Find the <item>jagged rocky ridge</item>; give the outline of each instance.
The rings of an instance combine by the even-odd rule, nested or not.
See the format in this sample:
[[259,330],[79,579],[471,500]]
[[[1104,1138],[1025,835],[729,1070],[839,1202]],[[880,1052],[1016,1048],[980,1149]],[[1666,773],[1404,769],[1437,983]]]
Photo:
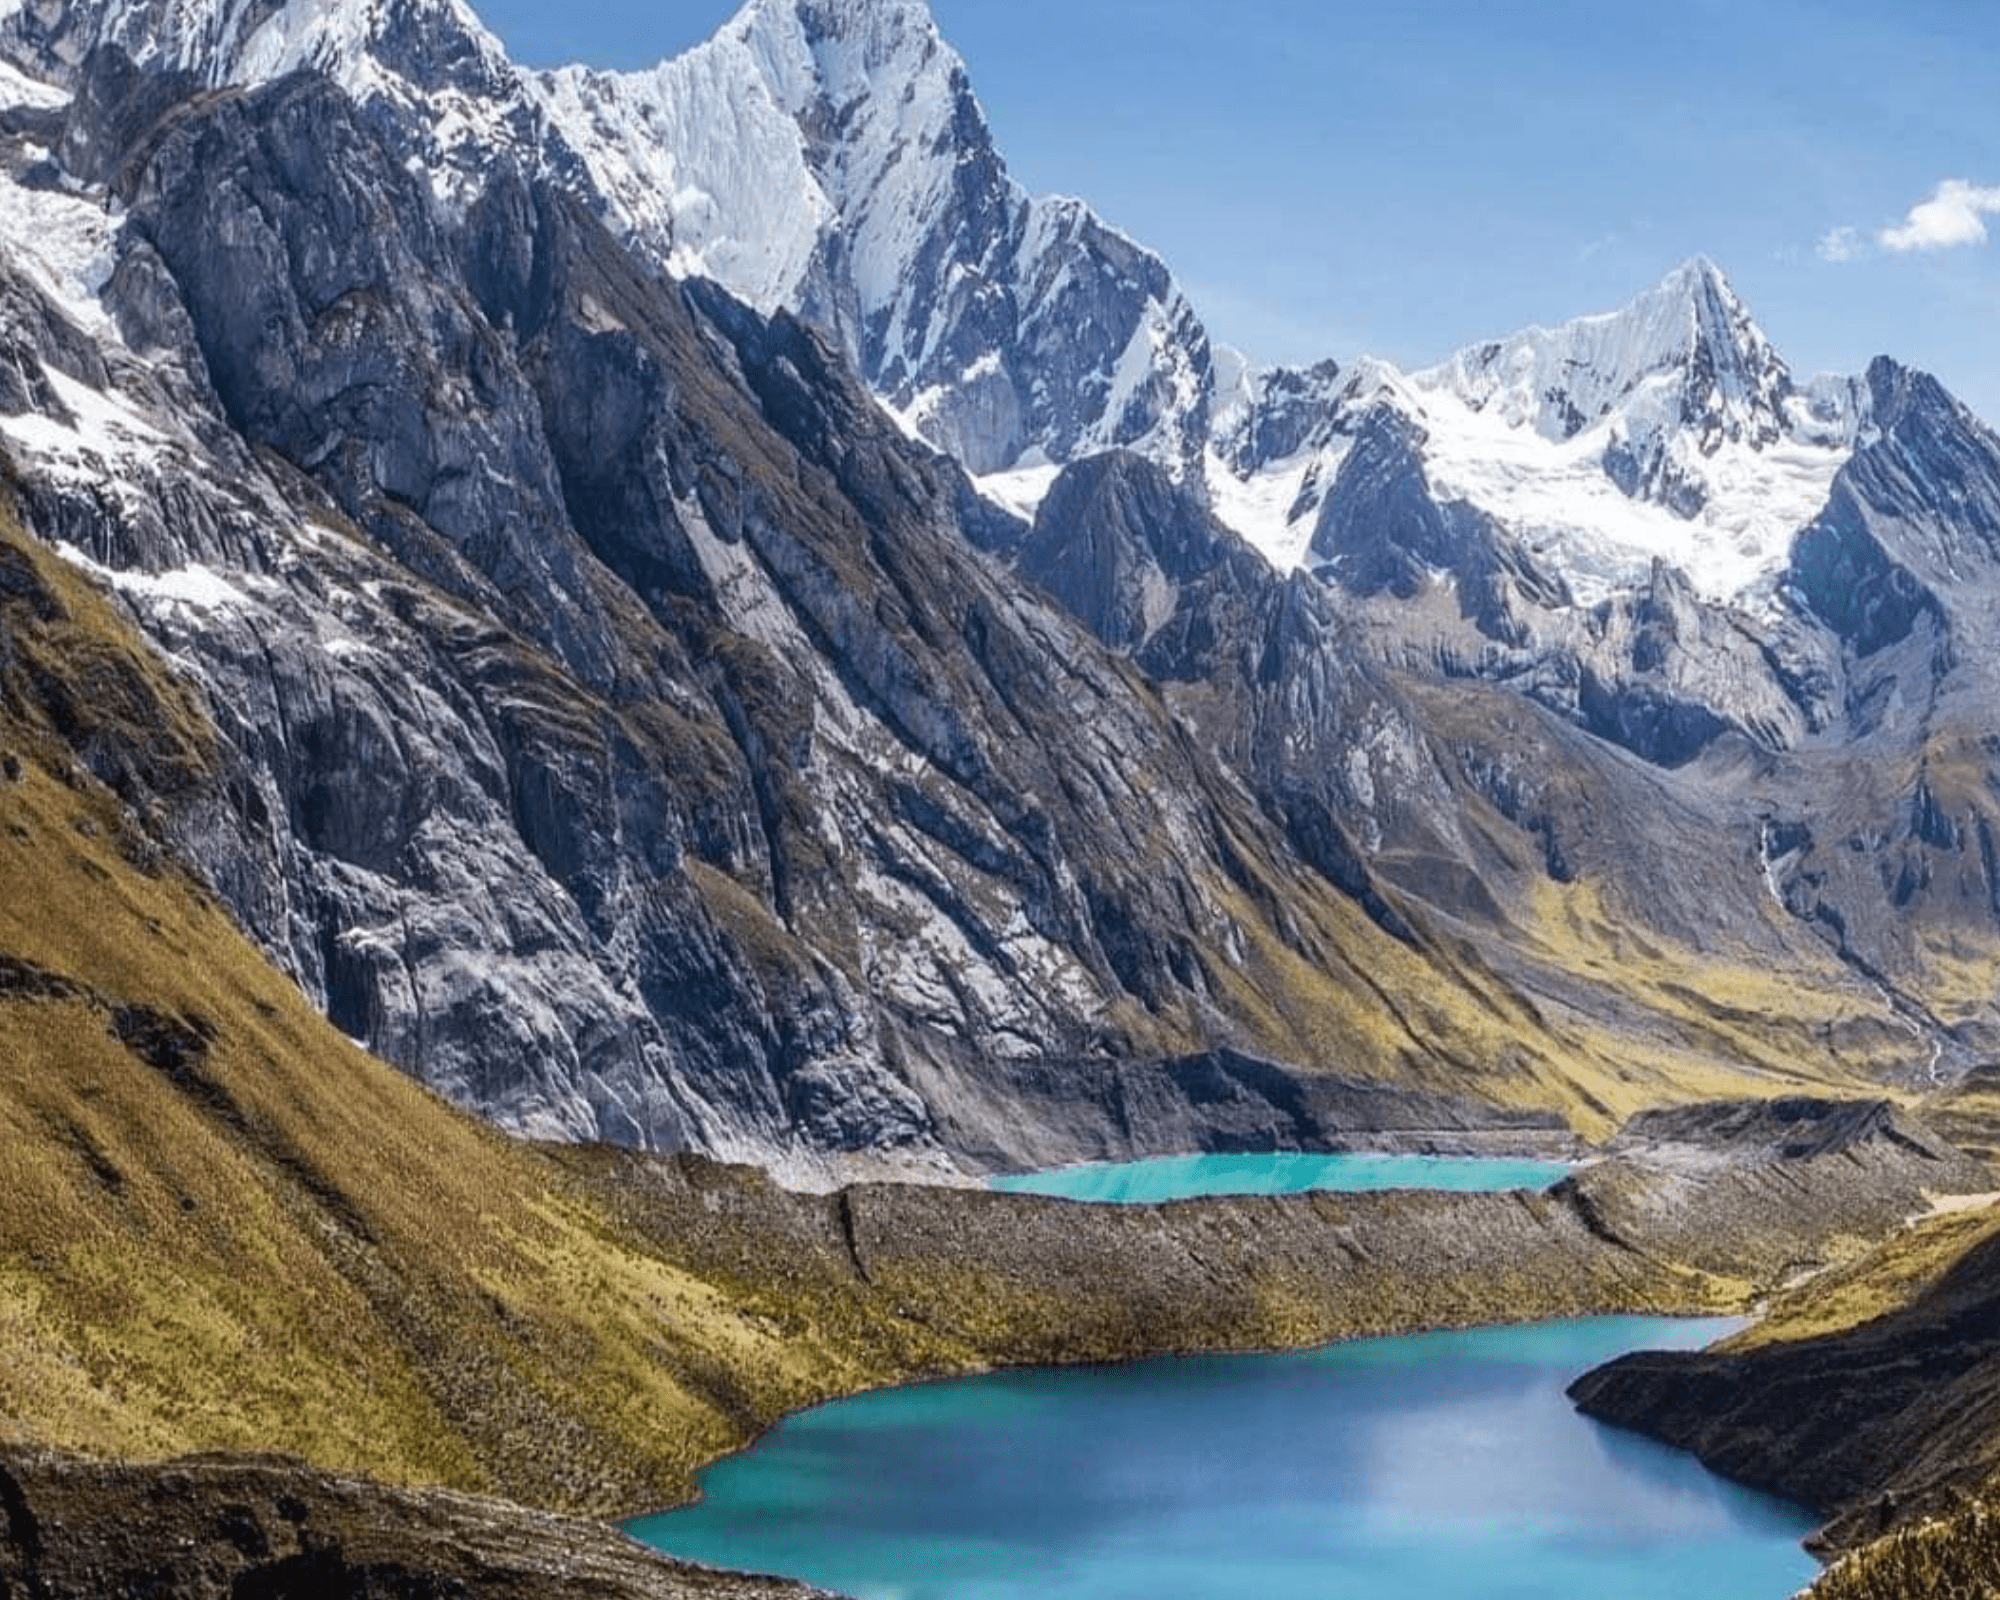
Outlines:
[[[1268,949],[1336,984],[1377,935],[1337,886],[1297,862],[1239,774],[1208,763],[1141,676],[991,569],[975,548],[1012,537],[949,462],[906,440],[804,326],[650,274],[562,189],[500,165],[460,213],[442,209],[396,157],[391,106],[367,113],[323,75],[225,95],[103,49],[75,71],[76,94],[15,111],[13,204],[46,214],[74,247],[11,275],[9,444],[28,521],[116,586],[164,649],[203,685],[218,734],[213,769],[170,789],[111,773],[343,1028],[435,1085],[523,1131],[805,1158],[830,1149],[941,1154],[928,1102],[992,1059],[1166,1055],[1223,1038],[1282,1043],[1260,1014],[1298,978],[1229,972]],[[1359,981],[1342,1026],[1389,1024],[1395,1007]],[[1390,1050],[1358,1037],[1363,1067],[1428,1048],[1406,1032]]]
[[573,192],[649,262],[718,282],[761,311],[798,310],[830,334],[869,383],[927,437],[980,473],[1139,443],[1185,469],[1198,468],[1214,365],[1204,329],[1162,262],[1070,199],[1031,199],[1008,175],[959,62],[919,0],[754,0],[709,43],[646,74],[520,71],[461,0],[325,5],[309,0],[228,8],[210,0],[104,0],[88,5],[20,4],[8,26],[16,53],[59,77],[100,44],[118,45],[145,66],[192,73],[208,85],[262,83],[301,67],[328,73],[411,150],[446,208],[473,204],[497,160]]
[[[546,107],[568,95],[621,151],[660,150],[661,122],[607,110],[641,85],[519,74],[461,7],[17,6],[4,25],[14,59],[80,92],[16,86],[9,205],[45,245],[15,251],[7,438],[33,525],[101,566],[163,645],[206,682],[224,734],[216,772],[173,795],[131,790],[345,1029],[513,1127],[761,1154],[854,1147],[938,1155],[938,1112],[995,1059],[1100,1062],[1235,1049],[1602,1116],[1672,1088],[1679,1060],[1783,1074],[1947,1073],[1985,1048],[1994,1001],[1971,976],[2000,923],[1980,705],[1986,547],[1964,506],[1992,493],[1993,438],[1927,380],[1882,364],[1863,386],[1796,387],[1713,266],[1696,262],[1630,313],[1500,345],[1416,378],[1331,367],[1256,380],[1201,477],[1148,425],[1040,436],[1053,458],[1129,437],[1142,451],[1078,460],[1021,524],[878,412],[843,368],[843,351],[895,397],[830,273],[860,222],[826,211],[795,297],[826,338],[660,272],[674,219],[634,220],[600,149]],[[1755,610],[1721,604],[1666,558],[1620,589],[1454,487],[1444,408],[1559,446],[1586,444],[1607,494],[1682,501],[1715,462],[1780,457],[1832,486]],[[849,249],[843,270],[932,274],[991,247],[1013,204],[957,64],[911,5],[752,6],[707,53],[652,76],[660,95],[689,73],[723,94],[748,59],[819,127],[913,73],[949,103],[964,170],[1007,201],[944,200],[828,135],[812,151],[868,193],[923,194],[925,257]],[[1276,572],[1230,529],[1217,459],[1247,473],[1314,462],[1310,572]],[[1602,439],[1650,418],[1654,466],[1615,483]],[[1652,983],[1606,966],[1631,926],[1669,953]],[[1590,382],[1547,404],[1538,373],[1594,351]],[[986,330],[1030,371],[1043,359],[1005,318]],[[1712,999],[1711,961],[1771,983]],[[1635,1036],[1644,1065],[1576,1095]],[[242,95],[211,88],[317,68]]]

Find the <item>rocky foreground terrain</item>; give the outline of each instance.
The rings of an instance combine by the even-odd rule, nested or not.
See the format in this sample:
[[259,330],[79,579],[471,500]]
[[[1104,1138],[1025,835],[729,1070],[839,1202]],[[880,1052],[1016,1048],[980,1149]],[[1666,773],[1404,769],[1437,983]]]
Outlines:
[[821,1591],[788,1582],[712,1572],[662,1559],[603,1525],[540,1514],[503,1502],[444,1492],[392,1491],[273,1457],[201,1457],[159,1467],[102,1464],[52,1453],[15,1451],[0,1457],[0,1507],[7,1535],[0,1545],[0,1593],[58,1600],[146,1595],[161,1600],[429,1600],[807,1600]]

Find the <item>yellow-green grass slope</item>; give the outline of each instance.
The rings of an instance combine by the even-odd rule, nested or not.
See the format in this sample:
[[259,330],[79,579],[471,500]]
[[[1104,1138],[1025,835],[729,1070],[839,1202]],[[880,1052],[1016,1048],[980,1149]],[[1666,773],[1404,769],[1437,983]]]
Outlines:
[[114,741],[151,765],[149,788],[202,767],[208,734],[194,700],[139,647],[110,603],[10,525],[0,529],[0,559],[15,599],[0,615],[0,1442],[45,1443],[110,1455],[163,1456],[196,1449],[273,1448],[389,1480],[496,1490],[550,1507],[624,1509],[685,1493],[691,1468],[734,1446],[777,1413],[825,1394],[969,1360],[908,1325],[858,1307],[837,1329],[742,1315],[725,1295],[615,1226],[549,1156],[493,1132],[358,1050],[322,1020],[195,881],[156,857],[122,807],[74,759],[93,740]]
[[1811,1600],[1991,1600],[2000,1595],[2000,1519],[1977,1502],[1946,1518],[1928,1520],[1875,1542],[1838,1563],[1809,1590]]
[[[587,1157],[521,1146],[452,1109],[342,1039],[248,941],[203,887],[161,856],[138,819],[84,769],[135,774],[131,792],[168,795],[208,782],[214,739],[195,695],[142,645],[114,604],[5,517],[0,517],[0,1439],[121,1456],[270,1448],[386,1480],[485,1489],[555,1509],[626,1510],[686,1494],[693,1468],[742,1443],[779,1414],[831,1394],[1042,1349],[1018,1330],[904,1315],[895,1294],[873,1292],[853,1241],[816,1223],[789,1237],[760,1204],[732,1222],[726,1184],[702,1198],[701,1237],[665,1240]],[[1615,1043],[1538,1017],[1467,953],[1394,949],[1373,965],[1374,994],[1406,1038],[1382,1043],[1385,1068],[1416,1039],[1451,1040],[1481,1064],[1477,1082],[1547,1104],[1587,1081],[1599,1113],[1679,1075],[1680,1062],[1619,1063]],[[1298,1027],[1318,994],[1335,1017],[1356,1006],[1275,947],[1249,951],[1244,972],[1293,1000],[1274,1025]],[[1657,1283],[1611,1284],[1601,1264],[1580,1254],[1550,1305],[1655,1303]],[[1315,908],[1326,936],[1368,942],[1350,905],[1332,899]],[[1525,1033],[1541,1041],[1532,1058],[1485,1047]],[[1761,1080],[1758,1071],[1714,1067],[1734,1087]]]

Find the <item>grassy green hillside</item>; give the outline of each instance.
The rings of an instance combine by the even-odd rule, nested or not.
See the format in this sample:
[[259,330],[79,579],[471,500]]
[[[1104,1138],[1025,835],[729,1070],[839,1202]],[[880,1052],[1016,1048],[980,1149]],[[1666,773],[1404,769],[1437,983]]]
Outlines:
[[[1786,1208],[1803,1175],[1760,1169],[1700,1197],[1613,1170],[1562,1197],[1315,1197],[1122,1214],[1085,1229],[1055,1202],[884,1189],[820,1198],[786,1196],[761,1177],[607,1152],[526,1147],[465,1116],[348,1043],[249,942],[207,891],[169,861],[117,794],[170,795],[210,783],[211,737],[193,695],[138,643],[114,605],[10,522],[0,527],[0,1442],[148,1458],[205,1450],[277,1450],[386,1481],[488,1490],[546,1508],[619,1512],[684,1495],[696,1467],[744,1442],[780,1414],[837,1392],[1006,1360],[1104,1359],[1148,1350],[1310,1342],[1354,1332],[1600,1310],[1735,1308],[1778,1280],[1814,1228],[1875,1231],[1908,1182],[1838,1155],[1834,1177],[1861,1175],[1852,1219],[1801,1218]],[[1412,1034],[1460,1038],[1476,1084],[1531,1102],[1571,1104],[1600,1123],[1632,1101],[1795,1082],[1779,1061],[1620,1054],[1614,1034],[1573,1015],[1537,1014],[1473,959],[1401,948],[1373,970],[1369,997]],[[1278,991],[1345,1003],[1290,953],[1250,951],[1245,968]],[[1580,889],[1569,891],[1564,920],[1585,943],[1616,935]],[[1489,1049],[1524,1033],[1547,1042],[1547,1054]],[[1691,977],[1660,955],[1661,994]],[[1274,1028],[1304,1027],[1305,1009],[1274,1013]]]
[[162,1455],[203,1448],[278,1448],[391,1480],[498,1489],[547,1505],[609,1509],[682,1492],[690,1466],[738,1443],[759,1422],[805,1398],[967,1358],[904,1326],[827,1329],[742,1316],[721,1292],[615,1227],[547,1156],[486,1129],[358,1050],[322,1021],[195,882],[159,858],[109,789],[84,773],[75,753],[144,764],[149,790],[200,780],[207,736],[191,697],[139,647],[114,609],[42,547],[0,526],[0,1089],[0,1437],[117,1454]]

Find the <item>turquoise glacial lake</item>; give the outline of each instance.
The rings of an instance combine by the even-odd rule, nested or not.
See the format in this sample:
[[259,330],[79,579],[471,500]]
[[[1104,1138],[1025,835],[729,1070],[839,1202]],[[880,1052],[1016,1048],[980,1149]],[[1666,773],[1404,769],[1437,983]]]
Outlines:
[[1818,1571],[1799,1543],[1813,1523],[1806,1513],[1714,1478],[1689,1457],[1577,1416],[1563,1390],[1583,1370],[1633,1348],[1697,1347],[1727,1331],[1728,1322],[1617,1318],[1359,1341],[1297,1354],[1162,1360],[1120,1367],[1020,1371],[881,1392],[790,1418],[753,1449],[706,1472],[703,1504],[627,1524],[636,1537],[678,1556],[801,1578],[868,1600],[1684,1600],[1786,1600]]
[[1085,1165],[995,1177],[989,1181],[994,1189],[1096,1202],[1149,1203],[1201,1196],[1296,1193],[1314,1190],[1356,1191],[1394,1189],[1490,1191],[1520,1188],[1542,1189],[1560,1180],[1570,1170],[1563,1162],[1380,1154],[1313,1154],[1279,1153],[1183,1155],[1112,1164]]

